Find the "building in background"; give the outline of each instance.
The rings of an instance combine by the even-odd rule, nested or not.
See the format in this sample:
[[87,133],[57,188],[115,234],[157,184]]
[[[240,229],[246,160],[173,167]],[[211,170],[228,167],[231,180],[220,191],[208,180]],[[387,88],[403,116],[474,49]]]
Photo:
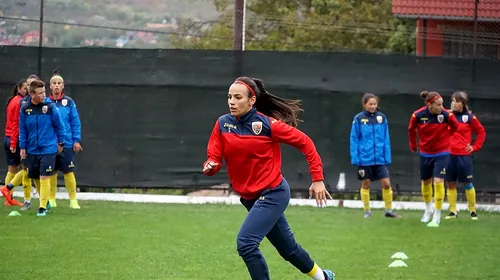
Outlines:
[[469,58],[483,58],[496,59],[500,58],[500,0],[393,0],[392,12],[397,18],[412,18],[417,19],[417,29],[416,56],[435,56]]

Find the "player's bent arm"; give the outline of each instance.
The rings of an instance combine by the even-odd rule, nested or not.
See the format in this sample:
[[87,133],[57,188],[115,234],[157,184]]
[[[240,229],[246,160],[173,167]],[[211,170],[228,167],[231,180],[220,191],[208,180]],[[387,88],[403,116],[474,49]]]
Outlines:
[[476,116],[473,116],[471,123],[471,126],[473,130],[476,135],[477,136],[473,146],[473,151],[477,151],[481,149],[484,143],[486,136],[486,132],[484,127],[479,120],[478,120]]
[[211,162],[216,163],[216,166],[210,166],[211,168],[204,172],[205,175],[210,176],[215,175],[221,169],[222,163],[223,153],[221,137],[221,133],[219,127],[219,121],[217,120],[215,124],[208,142],[207,149],[207,161],[203,165],[204,170]]
[[322,163],[321,159],[312,140],[307,135],[296,128],[282,122],[282,121],[270,118],[271,124],[271,131],[272,139],[275,141],[293,146],[299,150],[304,154],[309,165],[309,171],[311,175],[313,182],[318,181],[323,181],[324,179]]
[[417,151],[417,137],[418,121],[414,113],[413,113],[410,119],[408,128],[409,146],[411,151]]

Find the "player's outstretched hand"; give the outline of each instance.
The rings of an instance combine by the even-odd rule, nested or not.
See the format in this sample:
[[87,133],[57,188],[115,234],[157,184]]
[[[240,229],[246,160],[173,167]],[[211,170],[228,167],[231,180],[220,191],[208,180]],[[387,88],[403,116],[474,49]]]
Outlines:
[[312,198],[313,194],[314,193],[317,205],[323,207],[321,206],[326,205],[328,199],[332,199],[331,195],[327,191],[323,181],[317,181],[312,183],[309,189],[309,198]]

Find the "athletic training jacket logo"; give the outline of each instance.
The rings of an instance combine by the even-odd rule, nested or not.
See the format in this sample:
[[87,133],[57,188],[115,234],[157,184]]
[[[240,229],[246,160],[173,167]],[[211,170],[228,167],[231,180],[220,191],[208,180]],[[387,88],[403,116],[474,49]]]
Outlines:
[[228,114],[221,116],[216,123],[212,132],[207,149],[208,160],[218,163],[217,168],[205,174],[210,176],[219,171],[224,158],[229,178],[234,190],[245,199],[256,199],[264,189],[277,187],[282,182],[281,167],[281,156],[280,143],[285,143],[297,148],[306,156],[313,181],[323,181],[323,172],[321,160],[311,139],[299,130],[292,127],[280,121],[261,114],[254,107],[250,112],[238,118]]
[[355,116],[352,123],[350,138],[350,146],[351,164],[358,166],[387,165],[391,164],[391,148],[388,123],[386,116],[382,113],[378,111],[374,113],[363,111]]
[[79,116],[77,109],[76,104],[72,98],[68,96],[63,94],[59,99],[54,99],[52,93],[49,97],[57,106],[60,114],[65,126],[65,133],[66,137],[63,141],[66,147],[72,148],[73,144],[76,142],[81,142],[81,124]]
[[[20,118],[19,141],[19,145],[20,149],[26,149],[28,154],[34,154],[38,155],[43,154],[53,154],[57,153],[58,147],[57,139],[65,139],[65,131],[64,124],[60,116],[59,111],[55,105],[50,99],[46,97],[43,103],[36,105],[30,102],[26,103],[21,106]],[[43,111],[43,107],[47,108],[45,114]]]
[[450,134],[454,133],[458,127],[458,123],[454,115],[445,110],[436,115],[431,113],[427,107],[425,106],[414,112],[411,117],[408,128],[410,149],[414,151],[417,150],[417,133],[418,131],[419,141],[418,145],[420,150],[420,155],[426,157],[432,157],[450,154]]
[[471,155],[466,150],[467,145],[472,143],[472,130],[477,135],[476,139],[472,147],[474,152],[479,151],[482,147],[485,140],[486,134],[485,129],[476,116],[468,112],[453,112],[458,122],[458,127],[456,131],[451,135],[450,144],[450,153],[453,155]]

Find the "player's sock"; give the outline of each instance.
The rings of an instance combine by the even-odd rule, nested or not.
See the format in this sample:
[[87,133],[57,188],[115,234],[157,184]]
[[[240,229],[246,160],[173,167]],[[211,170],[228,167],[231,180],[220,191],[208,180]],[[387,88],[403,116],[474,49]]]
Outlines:
[[[32,186],[31,181],[28,176],[28,171],[26,170],[22,170],[17,174],[21,173],[21,180],[20,178],[23,188],[24,198],[25,202],[26,202],[30,203],[31,197],[31,190]],[[26,178],[28,180],[25,180],[25,176]]]
[[[11,182],[15,176],[17,174],[15,174],[11,172],[7,172],[7,174],[5,178],[5,183],[6,185],[10,183],[11,183]],[[10,190],[11,196],[14,192],[14,189],[12,189]],[[15,186],[16,186],[16,184],[12,184]]]
[[383,198],[385,206],[386,211],[391,211],[392,209],[392,205],[393,195],[392,188],[389,187],[388,189],[383,188],[382,191]]
[[[23,170],[22,177],[22,183],[23,187],[26,186],[29,191],[30,192],[31,192],[32,185],[32,181],[28,176],[28,170]],[[29,196],[29,198],[31,198],[31,194]],[[25,197],[26,199],[26,196]]]
[[50,178],[39,179],[40,185],[40,208],[42,208],[46,209],[48,200],[50,193]]
[[448,200],[450,213],[451,212],[456,214],[457,212],[456,208],[457,198],[457,190],[456,188],[452,189],[448,188],[447,193],[447,198]]
[[324,273],[322,269],[316,264],[315,263],[313,269],[309,272],[306,274],[309,276],[313,279],[316,280],[326,280],[329,278],[326,278]]
[[[22,181],[22,177],[23,175],[22,171],[23,170],[19,171],[7,182],[6,180],[6,185],[10,184],[14,187],[18,186],[20,185]],[[14,190],[14,188],[9,188],[11,195],[13,194]],[[6,179],[7,181],[7,177],[10,175],[7,175]],[[8,172],[8,173],[13,174],[13,173]]]
[[465,192],[468,203],[468,207],[470,212],[476,212],[476,194],[475,189],[472,183],[468,183],[470,184],[465,185]]
[[57,185],[57,173],[56,173],[51,176],[50,177],[50,191],[49,200],[51,201],[56,199]]
[[15,174],[11,172],[7,172],[7,174],[5,178],[5,185],[9,184],[15,176],[17,174]]
[[24,176],[24,170],[20,170],[22,171],[18,171],[15,175],[11,180],[10,182],[6,183],[6,184],[10,183],[15,186],[17,186],[21,185],[23,176]]
[[33,182],[34,180],[35,187],[37,191],[37,192],[40,196],[41,184],[40,179],[34,179]]
[[361,188],[360,192],[361,198],[364,208],[365,212],[368,211],[370,211],[370,191],[369,189]]
[[70,200],[76,200],[76,179],[73,171],[68,173],[64,174],[64,180],[65,184]]
[[425,184],[422,182],[421,186],[421,190],[423,198],[424,201],[427,207],[427,210],[429,210],[429,206],[432,207],[432,203],[431,205],[432,199],[432,184]]
[[445,192],[444,182],[437,182],[439,183],[434,183],[434,190],[435,208],[437,210],[441,210],[442,208]]

